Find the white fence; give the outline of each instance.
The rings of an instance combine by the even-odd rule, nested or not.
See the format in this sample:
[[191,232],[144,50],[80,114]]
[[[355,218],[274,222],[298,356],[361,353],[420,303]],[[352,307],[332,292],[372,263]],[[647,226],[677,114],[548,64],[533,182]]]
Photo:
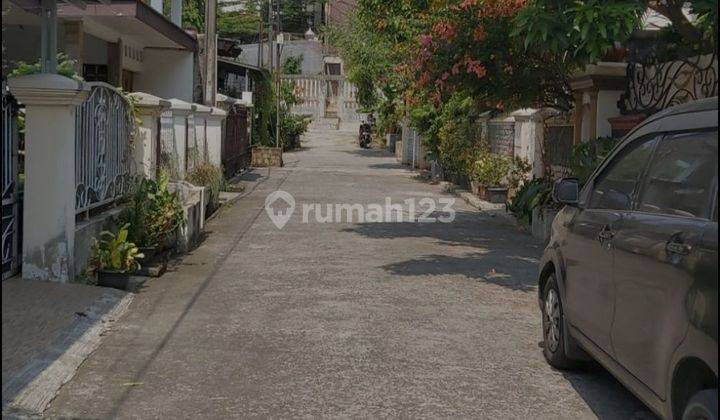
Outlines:
[[346,80],[344,76],[322,75],[283,75],[281,80],[293,83],[295,87],[295,92],[303,102],[293,107],[292,112],[296,114],[309,115],[316,119],[327,117],[336,117],[344,121],[355,121],[360,120],[365,116],[359,111],[359,105],[357,101],[357,88],[351,83]]

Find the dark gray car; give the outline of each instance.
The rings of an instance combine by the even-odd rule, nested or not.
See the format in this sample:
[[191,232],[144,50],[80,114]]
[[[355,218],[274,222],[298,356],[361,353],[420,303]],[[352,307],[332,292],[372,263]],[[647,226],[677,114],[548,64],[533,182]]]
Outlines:
[[551,238],[540,263],[539,296],[543,319],[545,358],[556,368],[572,368],[590,356],[601,364],[660,416],[673,419],[717,419],[718,394],[718,101],[716,97],[675,107],[654,115],[623,139],[580,190],[576,179],[565,179],[556,183],[553,194],[557,201],[566,204],[554,220]]

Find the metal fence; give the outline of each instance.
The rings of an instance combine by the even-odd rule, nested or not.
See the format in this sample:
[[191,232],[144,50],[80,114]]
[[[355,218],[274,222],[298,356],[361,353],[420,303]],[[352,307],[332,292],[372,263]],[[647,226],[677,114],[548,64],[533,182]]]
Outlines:
[[3,82],[2,89],[2,280],[10,277],[17,272],[19,265],[20,223],[19,188],[17,159],[18,155],[17,104],[14,99],[9,93]]
[[717,96],[718,92],[718,59],[714,46],[705,45],[697,49],[682,47],[678,44],[651,37],[649,38],[632,38],[628,44],[629,53],[627,69],[627,82],[626,89],[617,104],[623,114],[635,114],[639,113],[649,115],[672,106],[693,100]]
[[545,129],[545,135],[544,144],[547,163],[553,166],[569,167],[571,165],[573,150],[573,141],[574,125],[548,125]]
[[88,98],[78,107],[76,117],[75,168],[76,190],[76,213],[81,213],[113,202],[127,193],[131,182],[131,162],[130,137],[134,129],[134,121],[128,102],[116,89],[105,83],[95,82],[88,84],[92,87]]
[[226,120],[226,129],[222,141],[222,163],[226,177],[230,177],[249,166],[251,161],[250,146],[250,138],[248,128],[248,112],[246,107],[233,106],[228,112]]

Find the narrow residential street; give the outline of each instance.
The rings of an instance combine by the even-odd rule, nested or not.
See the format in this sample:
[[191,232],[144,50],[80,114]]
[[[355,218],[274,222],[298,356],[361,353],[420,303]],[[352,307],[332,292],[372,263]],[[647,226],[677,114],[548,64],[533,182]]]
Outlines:
[[[204,242],[163,277],[147,282],[134,299],[128,311],[50,405],[46,416],[146,418],[324,417],[651,418],[648,410],[601,367],[565,375],[548,367],[538,346],[542,338],[535,280],[541,245],[500,217],[486,216],[460,200],[453,204],[458,216],[453,223],[332,223],[302,222],[303,203],[384,203],[386,196],[401,204],[406,199],[452,197],[400,166],[388,152],[358,149],[355,131],[342,131],[311,131],[301,151],[285,154],[285,168],[258,169],[249,174],[247,194],[208,223]],[[266,195],[278,189],[291,193],[297,203],[293,217],[283,229],[277,229],[264,210]]]

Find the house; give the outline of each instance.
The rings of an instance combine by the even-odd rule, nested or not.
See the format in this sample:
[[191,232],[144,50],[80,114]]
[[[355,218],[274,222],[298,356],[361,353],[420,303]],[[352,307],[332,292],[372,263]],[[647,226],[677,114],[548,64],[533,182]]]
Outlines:
[[[161,169],[170,173],[176,190],[189,199],[184,202],[186,222],[178,242],[187,249],[202,227],[207,197],[204,187],[195,187],[184,179],[197,164],[208,163],[219,166],[226,160],[225,151],[233,152],[233,172],[246,166],[240,154],[249,152],[248,112],[238,112],[251,106],[251,95],[242,95],[246,101],[223,97],[223,108],[198,104],[203,98],[200,80],[198,36],[181,28],[182,0],[171,0],[169,18],[163,15],[161,1],[115,0],[89,1],[75,0],[59,3],[55,0],[3,0],[3,164],[3,278],[14,275],[21,266],[23,278],[67,282],[81,274],[89,255],[90,244],[119,211],[116,204],[130,193],[132,180],[141,177],[153,178]],[[6,76],[21,62],[40,63],[41,73],[14,77],[5,82]],[[57,75],[58,52],[72,59],[77,80]],[[18,129],[18,114],[25,116],[24,142]],[[234,118],[229,130],[225,124],[229,114]]]
[[[190,102],[197,99],[194,94],[195,64],[197,59],[198,43],[196,36],[181,29],[178,22],[170,21],[158,10],[139,0],[115,0],[99,3],[61,3],[57,5],[57,50],[75,61],[75,72],[87,81],[99,81],[122,87],[126,92],[143,91],[160,97],[181,99]],[[41,22],[39,1],[14,1],[3,0],[3,9],[8,11],[3,17],[4,58],[3,69],[4,76],[18,61],[32,63],[40,60]],[[181,8],[181,2],[173,2],[173,6]],[[170,15],[177,15],[182,11],[174,11]]]

